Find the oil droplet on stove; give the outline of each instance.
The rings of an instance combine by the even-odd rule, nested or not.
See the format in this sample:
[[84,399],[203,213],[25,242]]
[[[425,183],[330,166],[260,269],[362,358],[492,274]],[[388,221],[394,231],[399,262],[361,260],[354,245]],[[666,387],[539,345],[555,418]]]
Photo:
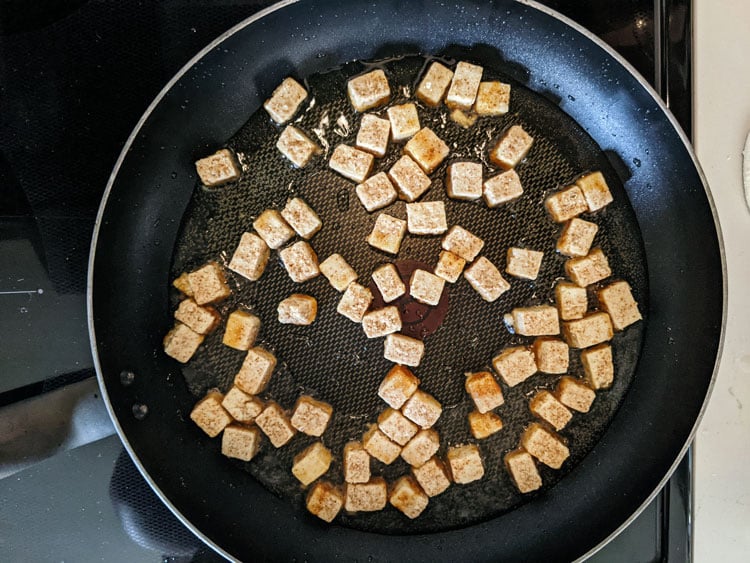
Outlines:
[[148,414],[148,408],[145,404],[135,403],[132,407],[132,411],[133,415],[136,420],[143,420]]
[[129,370],[122,370],[120,373],[120,381],[123,386],[128,386],[132,384],[135,380],[135,373]]

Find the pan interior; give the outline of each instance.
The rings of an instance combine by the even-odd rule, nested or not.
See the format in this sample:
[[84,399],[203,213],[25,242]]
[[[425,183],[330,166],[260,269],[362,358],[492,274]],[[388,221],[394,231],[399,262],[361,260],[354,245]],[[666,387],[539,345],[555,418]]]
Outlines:
[[[339,516],[337,522],[353,528],[390,534],[434,532],[469,525],[509,511],[531,497],[519,495],[502,465],[502,455],[516,447],[521,433],[532,419],[527,400],[537,389],[552,389],[559,377],[539,373],[511,389],[503,385],[505,404],[496,410],[503,422],[503,430],[479,443],[470,436],[467,417],[473,406],[463,387],[464,372],[490,369],[491,359],[506,346],[531,344],[533,339],[512,334],[503,325],[503,315],[513,308],[552,302],[552,288],[564,275],[564,260],[554,249],[561,227],[549,218],[542,204],[546,196],[588,171],[602,170],[615,199],[604,211],[582,217],[600,225],[595,242],[608,256],[614,279],[628,280],[645,319],[648,311],[646,263],[639,229],[621,181],[604,153],[582,128],[550,101],[513,80],[500,63],[483,60],[484,80],[497,79],[512,84],[511,112],[501,117],[482,118],[467,130],[450,120],[446,107],[430,108],[418,103],[421,125],[431,127],[451,148],[450,156],[431,176],[433,184],[421,201],[445,201],[448,225],[461,224],[486,242],[482,253],[503,271],[508,247],[515,246],[545,251],[542,268],[535,282],[509,278],[512,288],[493,303],[486,303],[464,280],[446,286],[451,304],[441,327],[425,340],[427,354],[416,370],[422,389],[434,395],[444,407],[436,427],[441,437],[441,456],[449,445],[477,442],[484,458],[485,478],[468,485],[455,485],[432,500],[422,515],[412,522],[391,507],[376,513]],[[379,265],[396,260],[370,247],[366,241],[378,213],[368,214],[357,200],[353,184],[327,168],[328,157],[338,143],[353,145],[360,119],[346,98],[346,79],[376,65],[387,72],[393,94],[390,105],[413,101],[415,86],[431,59],[417,54],[373,63],[353,62],[327,72],[306,77],[305,85],[316,103],[308,103],[294,124],[325,146],[326,152],[301,171],[291,167],[275,146],[280,130],[260,108],[227,143],[239,156],[244,171],[238,183],[211,190],[196,186],[174,250],[172,277],[214,259],[226,265],[242,233],[252,230],[252,221],[266,208],[281,209],[289,197],[300,196],[320,215],[324,228],[310,241],[321,261],[333,253],[341,253],[358,273],[360,284],[369,285],[371,272]],[[383,339],[367,340],[360,326],[335,312],[340,295],[322,276],[299,286],[291,281],[274,251],[260,282],[251,283],[227,270],[232,296],[217,307],[224,317],[237,307],[248,307],[263,320],[258,344],[273,350],[280,362],[262,399],[273,399],[289,410],[300,395],[309,394],[334,406],[334,416],[322,440],[335,456],[326,478],[336,483],[343,482],[341,460],[344,443],[358,439],[386,406],[377,396],[378,385],[392,365],[383,358]],[[512,124],[521,124],[536,140],[526,160],[516,168],[525,190],[521,199],[491,210],[481,202],[463,202],[447,199],[443,182],[447,165],[460,159],[485,162],[485,178],[500,171],[488,164],[487,153],[501,133]],[[540,494],[574,468],[596,443],[616,412],[634,376],[645,327],[645,320],[616,335],[612,343],[615,360],[615,382],[611,389],[599,392],[589,414],[577,414],[561,434],[567,441],[572,455],[558,472],[539,465],[544,484]],[[298,433],[287,446],[276,450],[265,440],[258,455],[249,463],[225,459],[237,468],[234,486],[253,478],[303,511],[305,492],[291,473],[292,458],[316,439]],[[183,370],[186,383],[196,400],[212,387],[227,391],[245,355],[222,345],[222,328],[217,329]],[[298,327],[277,323],[277,303],[293,293],[312,294],[318,301],[318,318],[311,327]],[[440,237],[406,236],[397,259],[435,264],[440,251]],[[388,467],[373,459],[373,475],[383,475],[390,483],[410,470],[400,458]],[[400,157],[402,145],[391,143],[384,159],[376,159],[376,171],[386,170]],[[405,219],[405,203],[399,202],[381,211]],[[572,351],[569,374],[582,375],[578,351]],[[220,440],[212,440],[211,446],[219,456]],[[208,439],[196,427],[195,440]],[[591,287],[590,306],[597,304]],[[385,107],[373,112],[385,117]],[[174,309],[180,296],[172,294]]]

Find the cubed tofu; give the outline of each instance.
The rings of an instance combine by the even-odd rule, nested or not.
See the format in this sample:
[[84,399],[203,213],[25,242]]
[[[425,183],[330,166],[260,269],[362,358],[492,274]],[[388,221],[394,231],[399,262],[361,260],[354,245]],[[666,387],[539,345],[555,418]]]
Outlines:
[[358,278],[357,273],[340,254],[333,254],[321,263],[320,262],[319,268],[322,274],[327,278],[330,283],[337,291],[341,292],[345,291],[348,286]]
[[518,198],[523,194],[523,189],[520,178],[515,170],[511,169],[494,176],[485,181],[483,185],[483,193],[484,199],[488,207],[493,208]]
[[424,343],[420,340],[398,333],[394,333],[386,336],[384,346],[384,358],[395,363],[412,367],[416,367],[420,364],[424,354]]
[[565,321],[579,319],[584,316],[588,308],[588,299],[586,289],[572,283],[566,282],[559,282],[555,288],[555,298],[559,312],[560,318]]
[[402,448],[398,444],[391,440],[379,429],[377,425],[373,424],[363,436],[362,441],[363,447],[371,456],[387,465],[391,464],[399,457]]
[[372,293],[369,289],[353,281],[346,289],[339,302],[336,311],[354,322],[361,322],[363,317],[370,305],[373,299]]
[[520,441],[523,448],[534,457],[546,465],[554,469],[559,469],[569,456],[569,450],[558,435],[548,430],[538,423],[532,423],[523,433]]
[[321,152],[321,148],[302,131],[296,127],[288,125],[281,134],[276,145],[277,149],[290,161],[298,168],[302,168],[306,166],[315,155]]
[[491,151],[489,155],[490,161],[497,166],[506,170],[514,168],[524,159],[532,147],[533,141],[533,137],[528,133],[519,125],[514,125],[507,130],[496,145]]
[[323,481],[318,481],[311,489],[306,498],[306,507],[308,511],[327,523],[332,522],[340,511],[344,503],[344,495],[339,489],[330,483]]
[[410,281],[410,295],[417,301],[428,305],[435,306],[439,303],[445,284],[445,280],[431,273],[421,269],[416,269],[412,274]]
[[372,169],[374,161],[374,156],[369,153],[347,145],[339,144],[334,150],[329,162],[329,167],[336,172],[348,179],[361,184],[367,177]]
[[593,212],[598,210],[606,206],[613,201],[613,197],[611,193],[604,177],[601,172],[596,171],[582,177],[576,181],[576,185],[580,188],[587,203],[588,211]]
[[459,446],[455,446],[448,449],[446,457],[451,470],[454,482],[458,484],[466,484],[481,479],[484,475],[484,467],[480,451],[477,445],[473,444]]
[[517,449],[505,455],[504,460],[505,466],[519,492],[525,494],[539,489],[542,485],[542,480],[532,456],[526,451],[522,449]]
[[572,218],[565,226],[557,242],[556,248],[558,252],[566,256],[573,257],[579,257],[586,256],[589,252],[599,227],[594,223],[577,218]]
[[315,442],[294,457],[292,468],[292,473],[305,487],[323,475],[328,471],[332,460],[331,451],[320,442]]
[[376,249],[392,254],[398,254],[402,240],[406,232],[407,226],[407,222],[384,213],[381,213],[377,218],[367,242]]
[[417,97],[426,104],[433,107],[438,106],[442,101],[450,85],[453,78],[453,71],[438,62],[432,62],[419,84],[415,92]]
[[396,142],[401,142],[410,138],[420,130],[420,124],[418,115],[416,105],[411,102],[406,104],[393,106],[387,109],[387,113],[390,123],[391,135],[391,139]]
[[164,351],[169,356],[181,363],[187,363],[195,353],[205,337],[181,323],[177,322],[173,328],[166,335],[163,340]]
[[418,467],[424,464],[436,454],[440,446],[439,434],[433,428],[420,430],[404,447],[401,452],[401,458],[413,467]]
[[555,390],[555,396],[562,404],[569,408],[582,413],[588,413],[595,398],[595,392],[582,381],[576,378],[568,376],[564,376],[559,381]]
[[365,483],[369,481],[371,473],[370,468],[370,455],[364,448],[360,442],[353,441],[346,444],[343,451],[343,470],[345,483]]
[[377,69],[361,75],[360,75],[349,80],[347,84],[347,93],[351,103],[355,110],[359,112],[363,112],[367,110],[387,103],[391,97],[391,92],[387,77],[382,69]]
[[246,393],[236,386],[232,386],[223,398],[221,403],[224,408],[232,417],[236,421],[247,424],[251,423],[262,412],[264,405],[262,401],[256,397]]
[[388,176],[397,190],[400,198],[408,202],[412,202],[416,200],[427,191],[431,184],[431,180],[414,160],[407,155],[403,155],[388,171]]
[[190,418],[211,438],[215,437],[220,433],[232,422],[232,418],[228,412],[222,406],[223,395],[217,391],[209,391],[204,398],[197,402],[191,411]]
[[393,485],[390,492],[389,499],[390,504],[409,518],[414,519],[418,517],[426,508],[429,502],[429,498],[415,479],[411,476],[406,475],[399,478]]
[[280,448],[289,442],[295,434],[295,430],[285,412],[277,403],[269,402],[261,413],[255,418],[255,423],[268,438],[275,448]]
[[394,301],[406,293],[406,286],[403,282],[395,266],[389,263],[378,267],[371,275],[373,281],[376,285],[385,303]]
[[241,367],[234,380],[234,384],[247,393],[252,395],[256,395],[264,390],[270,379],[277,362],[275,356],[270,352],[261,347],[254,347],[249,350],[243,362]]
[[454,108],[456,109],[451,110],[449,115],[450,119],[465,129],[472,127],[476,122],[478,118],[477,114],[471,111],[466,111],[458,108]]
[[378,427],[389,439],[401,446],[405,446],[417,432],[419,428],[399,411],[389,407],[384,410],[378,417]]
[[472,436],[476,439],[484,439],[500,431],[503,426],[501,418],[494,412],[489,412],[481,413],[477,411],[471,411],[468,416],[469,425]]
[[614,379],[614,367],[612,349],[610,345],[604,344],[586,349],[581,351],[581,362],[583,366],[585,375],[585,381],[592,389],[596,390],[609,388],[612,384]]
[[365,333],[368,338],[376,338],[399,332],[403,326],[398,308],[394,306],[389,306],[365,314],[362,319],[362,326]]
[[262,275],[268,262],[270,255],[270,249],[264,240],[254,233],[244,232],[238,245],[233,254],[228,266],[229,269],[251,281],[257,281]]
[[469,283],[479,294],[485,301],[492,302],[496,300],[506,291],[510,289],[510,285],[502,276],[499,270],[486,257],[482,256],[464,271],[464,276]]
[[442,249],[453,253],[464,259],[467,262],[472,262],[481,251],[484,246],[484,241],[459,225],[454,225],[445,236],[442,241]]
[[613,328],[611,320],[608,314],[604,312],[597,312],[586,316],[580,319],[563,323],[563,333],[569,346],[573,348],[586,348],[603,343],[612,339],[613,335]]
[[349,512],[369,512],[381,510],[386,507],[387,499],[387,485],[385,480],[381,477],[374,477],[369,482],[360,484],[348,483],[346,485],[345,509]]
[[305,239],[310,239],[322,228],[322,222],[316,212],[311,208],[301,198],[293,198],[288,200],[284,208],[281,212],[282,216],[298,235]]
[[355,144],[357,148],[372,154],[377,157],[383,157],[387,149],[390,136],[391,124],[389,120],[380,118],[372,114],[366,114],[362,116],[359,130],[356,139]]
[[195,164],[198,175],[203,185],[209,187],[213,187],[221,185],[237,180],[241,175],[241,171],[232,153],[229,149],[222,149],[207,157],[198,160]]
[[450,151],[448,145],[435,134],[431,129],[424,127],[409,140],[404,147],[405,154],[411,157],[422,169],[427,174],[432,173],[443,161],[448,155]]
[[189,276],[187,272],[183,272],[183,273],[174,280],[173,279],[172,286],[174,287],[183,294],[187,297],[193,297],[193,292],[189,282]]
[[306,326],[313,323],[317,314],[317,301],[313,296],[302,294],[292,294],[280,302],[277,308],[278,320],[280,324],[289,324],[301,326]]
[[253,226],[260,236],[271,249],[278,249],[295,236],[295,232],[278,211],[271,209],[267,209],[253,222]]
[[448,196],[454,199],[463,200],[474,200],[482,197],[482,183],[483,169],[481,163],[471,162],[455,162],[448,166],[446,173],[446,188]]
[[207,334],[215,328],[220,320],[220,316],[212,307],[202,307],[196,304],[193,299],[189,298],[180,302],[178,307],[174,314],[175,319],[200,334]]
[[226,278],[222,269],[216,262],[210,262],[200,268],[188,274],[190,285],[193,292],[193,299],[199,305],[204,305],[208,303],[213,303],[222,300],[231,295],[231,291],[226,282]]
[[221,453],[225,456],[245,461],[250,461],[258,451],[261,439],[261,432],[255,427],[249,427],[234,423],[227,426],[224,430],[222,436]]
[[434,497],[439,495],[449,488],[451,482],[450,475],[444,463],[437,457],[433,457],[419,467],[412,467],[412,473],[426,494],[430,497]]
[[525,336],[552,336],[560,334],[559,314],[555,307],[548,305],[541,305],[530,307],[513,309],[511,313],[514,330],[518,334]]
[[395,365],[388,373],[381,383],[378,390],[378,396],[382,398],[389,406],[395,409],[400,409],[404,404],[417,390],[420,380],[407,368],[401,365]]
[[444,202],[440,201],[433,202],[413,203],[406,203],[407,219],[407,228],[409,233],[417,235],[434,235],[441,234],[447,231],[447,223]]
[[548,423],[558,431],[565,427],[572,418],[572,414],[553,394],[545,390],[536,393],[530,401],[529,406],[530,410],[534,415]]
[[572,258],[566,261],[565,266],[565,271],[573,282],[582,287],[586,287],[609,277],[612,273],[608,261],[606,257],[600,248],[596,248],[584,257]]
[[333,413],[333,408],[328,404],[306,395],[300,397],[297,401],[294,408],[291,419],[291,425],[297,430],[311,436],[319,437],[323,435],[329,423]]
[[441,250],[437,264],[434,271],[435,275],[439,276],[449,283],[454,283],[457,281],[464,269],[466,262],[463,258],[449,251]]
[[273,92],[270,98],[265,101],[263,106],[270,116],[272,120],[278,124],[283,124],[292,119],[302,103],[307,98],[307,92],[301,84],[291,77],[287,77],[282,82]]
[[386,172],[380,172],[368,178],[364,183],[356,185],[356,193],[361,203],[369,213],[385,207],[393,203],[397,199],[398,194]]
[[491,373],[486,372],[466,373],[465,388],[480,413],[485,413],[503,404],[504,401],[501,389],[499,385]]
[[408,418],[424,429],[432,427],[438,420],[442,412],[442,406],[433,396],[419,389],[406,401],[402,408],[402,413]]
[[533,348],[537,367],[540,372],[551,374],[563,374],[567,372],[569,364],[569,347],[564,341],[552,338],[537,338],[534,343]]
[[510,85],[497,81],[490,81],[486,82],[481,82],[478,89],[476,100],[474,106],[474,110],[478,115],[485,116],[498,116],[506,114],[509,110],[511,87]]
[[512,347],[506,349],[492,360],[493,367],[506,385],[512,387],[524,381],[533,375],[538,372],[533,352],[525,347]]
[[545,201],[545,206],[548,212],[556,222],[565,222],[589,210],[582,192],[578,186],[573,185],[552,194]]
[[619,331],[642,319],[637,303],[633,297],[630,285],[625,281],[619,281],[613,283],[602,289],[597,292],[599,304],[603,310],[607,312],[611,319],[614,329]]
[[544,254],[543,252],[520,248],[512,247],[507,250],[507,263],[505,271],[509,274],[522,279],[533,280],[537,278],[540,270]]
[[279,256],[290,278],[297,283],[302,283],[318,276],[320,273],[317,256],[313,248],[305,241],[299,241],[280,251]]
[[241,310],[235,310],[228,316],[222,342],[225,345],[238,350],[247,351],[253,346],[260,330],[261,322],[259,318],[251,313]]
[[456,66],[448,92],[446,96],[446,105],[452,108],[457,108],[467,110],[471,109],[476,99],[483,72],[483,67],[469,63],[461,60]]

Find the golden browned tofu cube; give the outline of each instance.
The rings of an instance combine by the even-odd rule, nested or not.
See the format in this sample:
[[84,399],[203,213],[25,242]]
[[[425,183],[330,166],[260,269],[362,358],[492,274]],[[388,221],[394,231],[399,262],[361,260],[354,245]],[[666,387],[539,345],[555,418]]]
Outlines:
[[166,335],[163,340],[164,351],[169,356],[181,363],[187,363],[195,353],[205,337],[181,323],[177,322],[173,328]]
[[419,198],[431,186],[431,180],[414,160],[409,155],[404,155],[394,164],[388,172],[388,176],[395,186],[398,191],[400,198],[408,202],[412,202]]
[[451,471],[454,482],[458,484],[466,484],[481,479],[484,475],[484,467],[480,451],[477,445],[473,444],[459,446],[455,446],[448,449],[446,457]]
[[566,340],[571,348],[587,348],[611,340],[613,333],[613,328],[612,323],[608,314],[604,312],[598,312],[586,316],[581,319],[570,321],[563,323],[563,332]]
[[632,295],[630,285],[624,281],[617,281],[598,291],[598,301],[603,310],[607,312],[611,318],[612,324],[615,330],[622,330],[634,323],[642,319],[637,303]]
[[442,412],[442,406],[433,396],[421,390],[417,390],[406,402],[402,408],[402,413],[408,418],[422,428],[429,428],[435,424],[439,418]]
[[334,150],[329,162],[329,167],[346,178],[358,183],[362,183],[367,177],[372,169],[374,162],[374,156],[369,153],[347,145],[340,144]]
[[545,206],[548,212],[556,222],[565,222],[588,210],[586,202],[582,192],[579,187],[574,185],[561,190],[549,196],[545,201]]
[[459,225],[454,225],[445,236],[442,241],[442,248],[457,255],[462,258],[467,262],[472,262],[481,251],[484,246],[484,241]]
[[581,351],[581,360],[584,370],[586,383],[594,390],[605,389],[612,385],[614,378],[614,369],[612,349],[610,345],[603,344]]
[[439,62],[432,62],[430,66],[419,84],[415,92],[417,97],[426,104],[434,107],[440,104],[448,89],[453,78],[453,72]]
[[502,276],[499,270],[487,258],[482,256],[475,261],[470,267],[465,270],[464,276],[469,283],[479,294],[485,301],[492,302],[496,300],[506,291],[510,289],[510,285]]
[[519,278],[533,280],[537,278],[540,269],[544,254],[543,252],[520,248],[512,247],[507,250],[507,259],[506,272],[509,274]]
[[273,402],[269,402],[261,413],[255,418],[255,423],[268,438],[275,448],[280,448],[289,442],[295,434],[295,430],[283,409],[277,404]]
[[572,418],[572,414],[561,402],[557,400],[553,394],[545,390],[543,390],[536,393],[529,403],[530,410],[534,415],[548,423],[558,431],[565,427]]
[[438,262],[433,273],[450,283],[455,283],[460,276],[465,266],[466,262],[463,258],[449,251],[441,250]]
[[357,273],[353,269],[340,254],[333,254],[320,264],[319,268],[322,274],[327,278],[330,283],[337,291],[341,292],[345,291],[348,286],[358,278]]
[[466,62],[460,61],[457,65],[453,75],[450,87],[446,96],[446,105],[452,108],[457,108],[467,110],[471,109],[476,99],[483,72],[483,67]]
[[409,420],[399,411],[389,407],[384,410],[378,417],[378,427],[387,437],[396,443],[401,446],[405,446],[418,431],[418,426]]
[[359,130],[356,139],[355,144],[357,148],[370,153],[377,157],[383,157],[387,149],[390,135],[391,125],[390,121],[386,119],[382,119],[372,114],[366,114],[362,116]]
[[550,336],[560,334],[560,328],[558,311],[555,307],[547,305],[541,305],[539,306],[513,309],[511,313],[513,326],[516,333],[525,336]]
[[292,468],[293,475],[301,482],[303,486],[307,486],[327,472],[330,466],[332,459],[331,452],[320,442],[315,442],[294,457]]
[[398,333],[394,333],[386,336],[384,346],[384,358],[395,363],[413,367],[417,367],[421,362],[424,352],[424,343],[417,339]]
[[191,412],[190,417],[208,436],[212,438],[217,436],[226,427],[232,422],[232,417],[222,406],[223,395],[217,391],[209,391],[204,398],[197,402]]
[[406,232],[407,226],[407,222],[383,213],[381,213],[377,218],[367,242],[376,249],[392,254],[398,254],[402,240]]
[[380,172],[367,179],[364,183],[357,185],[356,189],[356,193],[360,201],[367,211],[370,212],[383,208],[393,203],[397,199],[398,194],[387,174],[384,172]]
[[342,296],[337,307],[337,312],[343,315],[354,322],[361,322],[363,317],[370,305],[373,299],[371,291],[367,288],[355,282],[351,282]]
[[401,458],[413,467],[419,467],[425,463],[436,454],[440,446],[439,437],[438,433],[433,428],[420,430],[406,445],[401,452]]
[[474,111],[479,115],[486,116],[497,116],[506,114],[509,110],[511,87],[510,85],[497,81],[480,82],[474,107]]
[[400,331],[402,327],[402,322],[398,308],[394,306],[389,306],[365,314],[362,319],[362,326],[365,333],[368,338],[377,338]]
[[291,198],[286,204],[284,208],[281,212],[282,216],[298,235],[306,239],[312,238],[322,227],[322,222],[316,212],[311,208],[300,198]]
[[407,219],[407,228],[409,233],[417,235],[435,235],[444,233],[447,229],[447,223],[444,204],[441,200],[435,202],[413,203],[406,203]]
[[588,207],[588,211],[593,212],[598,210],[604,207],[613,201],[613,198],[605,179],[601,172],[596,171],[586,175],[579,179],[576,184],[582,191]]
[[573,320],[582,318],[585,314],[588,308],[588,299],[586,289],[572,283],[566,282],[560,282],[556,285],[555,292],[555,298],[559,311],[559,315],[562,320]]
[[391,92],[389,84],[385,74],[382,70],[377,69],[350,79],[347,84],[347,94],[354,109],[360,112],[385,104],[390,100]]
[[387,113],[390,123],[391,135],[391,139],[396,142],[404,141],[408,139],[418,132],[420,128],[419,118],[415,104],[411,103],[393,106],[387,109]]
[[598,230],[598,226],[594,223],[577,218],[573,218],[565,225],[556,245],[557,251],[566,256],[573,257],[579,257],[586,256],[589,252],[596,234]]
[[448,155],[450,151],[446,143],[439,138],[431,129],[424,127],[411,138],[406,144],[404,148],[405,154],[411,157],[422,169],[427,174],[432,173],[443,161]]
[[224,299],[231,294],[231,290],[227,284],[223,270],[216,262],[210,262],[200,268],[188,274],[190,285],[193,292],[193,299],[199,305],[216,302]]
[[362,443],[364,448],[371,456],[387,465],[393,463],[399,456],[401,452],[401,446],[389,439],[374,423],[362,437]]
[[260,236],[271,249],[278,249],[295,236],[295,232],[278,211],[271,209],[267,209],[253,222],[253,226]]
[[345,509],[349,512],[366,512],[382,510],[386,506],[387,498],[387,485],[385,480],[381,477],[374,477],[369,482],[360,484],[346,483],[346,490]]
[[248,394],[243,391],[236,386],[232,386],[223,398],[221,403],[224,408],[232,417],[236,421],[247,424],[253,422],[256,417],[262,412],[264,405],[262,401],[256,397]]
[[481,163],[471,162],[455,162],[448,166],[446,174],[446,188],[448,196],[454,199],[463,200],[472,200],[479,199],[482,195],[483,168]]
[[370,468],[370,456],[360,442],[351,441],[345,445],[343,453],[343,470],[345,483],[365,483],[369,481],[371,473]]
[[591,251],[587,256],[569,259],[565,264],[565,268],[566,272],[573,282],[582,287],[596,283],[608,277],[612,274],[608,261],[601,249],[598,248]]
[[389,303],[400,297],[406,293],[406,287],[394,265],[389,263],[379,267],[371,274],[372,280],[376,285],[380,293],[383,298],[384,302]]
[[244,461],[250,461],[255,455],[259,448],[261,438],[260,431],[255,427],[249,427],[238,424],[230,424],[223,431],[222,438],[221,453],[226,456]]
[[327,482],[321,481],[313,486],[307,496],[306,501],[306,507],[308,511],[324,521],[330,523],[339,513],[344,503],[344,496],[338,488]]
[[279,256],[290,278],[297,283],[302,283],[318,276],[320,273],[317,256],[310,244],[304,241],[299,241],[280,251]]
[[555,390],[555,395],[562,404],[574,410],[584,413],[588,412],[595,398],[595,392],[583,382],[573,377],[565,376],[560,379]]
[[232,153],[229,149],[221,149],[214,154],[199,160],[195,164],[198,175],[202,183],[208,187],[213,187],[225,184],[238,179],[241,173],[240,169]]
[[302,131],[296,127],[288,125],[282,132],[276,145],[277,149],[290,161],[298,168],[303,168],[309,163],[313,156],[321,152],[321,148]]
[[178,307],[174,314],[175,319],[200,334],[207,334],[213,330],[219,322],[220,318],[219,314],[211,307],[202,307],[197,305],[193,299],[189,298],[180,302]]
[[299,398],[296,403],[291,418],[291,424],[295,429],[308,435],[318,437],[323,435],[330,421],[333,411],[332,407],[326,403],[306,395]]
[[317,314],[317,301],[314,297],[303,294],[293,294],[280,302],[277,308],[278,320],[281,324],[289,324],[301,326],[306,326],[313,323]]
[[263,391],[267,385],[269,381],[277,362],[275,356],[270,352],[260,347],[255,347],[249,350],[238,373],[235,377],[234,382],[240,389],[249,394],[255,395]]
[[263,239],[254,233],[245,232],[242,236],[238,245],[228,265],[229,269],[237,273],[251,281],[257,281],[262,275],[268,262],[270,255],[270,249]]
[[433,457],[419,467],[412,466],[412,473],[422,488],[429,497],[434,497],[439,495],[449,488],[451,482],[450,475],[444,463],[438,457]]
[[401,365],[395,365],[388,373],[379,386],[378,395],[391,407],[395,409],[400,409],[404,404],[414,393],[417,389],[420,381],[409,369]]
[[417,268],[412,274],[410,281],[410,295],[418,302],[433,306],[438,305],[444,288],[445,280],[429,272]]
[[503,404],[504,401],[501,389],[499,385],[491,373],[486,372],[466,373],[465,388],[474,403],[478,412],[485,413]]
[[497,166],[507,170],[513,168],[526,157],[533,144],[533,137],[526,132],[520,125],[514,125],[507,130],[490,153],[489,157],[491,162]]
[[187,297],[193,297],[193,292],[190,286],[189,280],[189,276],[187,272],[184,272],[172,282],[173,287],[174,287]]
[[258,317],[246,311],[240,310],[234,310],[228,317],[222,342],[225,345],[235,349],[245,351],[250,349],[254,343],[259,332],[261,323]]
[[532,423],[523,433],[520,441],[523,448],[529,453],[541,462],[554,469],[559,469],[569,456],[569,450],[560,437],[537,423]]
[[526,380],[537,372],[537,368],[533,352],[524,347],[512,347],[505,350],[493,359],[493,367],[506,385],[512,387]]
[[291,77],[287,77],[273,92],[270,98],[265,101],[263,106],[273,120],[276,124],[281,124],[285,123],[291,119],[307,96],[307,92],[302,85]]
[[451,120],[458,124],[465,129],[472,127],[478,118],[477,114],[470,111],[465,111],[459,108],[455,108],[450,112],[449,116]]
[[519,492],[526,493],[539,489],[542,485],[542,480],[532,456],[523,449],[517,449],[505,455],[504,462],[506,468]]
[[483,193],[486,204],[491,208],[497,207],[502,204],[509,202],[519,197],[523,194],[523,188],[519,177],[515,170],[511,169],[490,178],[483,183]]
[[411,519],[417,518],[424,510],[427,506],[429,502],[429,498],[414,478],[407,475],[399,478],[392,486],[389,498],[390,504]]
[[484,439],[500,431],[503,426],[502,421],[496,413],[490,412],[481,413],[477,411],[471,411],[468,416],[469,427],[473,437],[476,439]]
[[533,348],[537,367],[540,372],[551,374],[563,374],[567,372],[569,364],[569,347],[564,341],[551,338],[537,338],[534,343]]

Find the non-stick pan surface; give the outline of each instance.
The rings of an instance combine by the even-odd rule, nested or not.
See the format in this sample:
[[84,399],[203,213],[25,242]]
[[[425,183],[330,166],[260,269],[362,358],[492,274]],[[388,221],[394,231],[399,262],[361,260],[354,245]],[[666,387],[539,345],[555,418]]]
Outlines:
[[[718,238],[702,178],[685,143],[650,92],[601,46],[560,20],[531,6],[514,3],[444,5],[425,3],[338,6],[305,2],[276,8],[257,21],[250,21],[210,49],[165,90],[136,130],[119,163],[103,204],[92,260],[90,293],[92,341],[97,349],[101,381],[122,436],[157,491],[206,539],[227,553],[246,560],[295,557],[324,560],[372,556],[384,559],[569,559],[587,552],[608,536],[649,497],[681,453],[705,401],[719,344],[723,302],[722,269]],[[609,155],[634,208],[643,238],[650,280],[649,319],[642,356],[632,385],[611,425],[589,455],[555,487],[522,507],[482,524],[438,534],[415,536],[383,536],[319,523],[273,495],[210,450],[185,420],[193,401],[177,368],[160,352],[161,338],[171,323],[167,294],[170,262],[180,223],[194,186],[193,160],[225,142],[258,106],[263,97],[288,73],[309,75],[352,59],[374,59],[401,53],[443,53],[454,45],[474,45],[475,58],[500,55],[515,79],[561,106]],[[120,377],[123,369],[136,375]]]

